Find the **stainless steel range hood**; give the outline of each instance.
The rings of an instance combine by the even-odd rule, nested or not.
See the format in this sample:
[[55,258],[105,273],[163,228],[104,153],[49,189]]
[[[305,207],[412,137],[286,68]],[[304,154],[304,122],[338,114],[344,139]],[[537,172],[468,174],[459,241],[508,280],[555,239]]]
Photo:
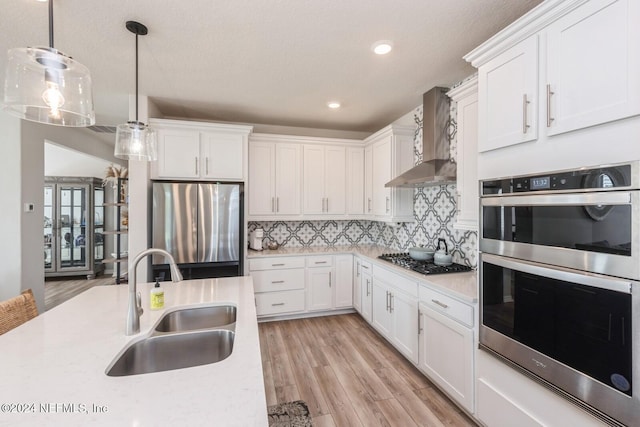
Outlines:
[[385,187],[420,187],[450,183],[456,181],[456,164],[450,160],[450,144],[447,136],[450,114],[450,101],[446,93],[449,89],[442,87],[435,87],[423,95],[423,162],[403,173],[399,176],[385,184]]

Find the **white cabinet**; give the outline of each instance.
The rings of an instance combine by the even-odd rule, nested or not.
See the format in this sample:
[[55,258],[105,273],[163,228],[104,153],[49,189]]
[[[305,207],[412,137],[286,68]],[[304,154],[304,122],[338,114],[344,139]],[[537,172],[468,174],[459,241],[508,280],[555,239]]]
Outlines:
[[295,215],[300,214],[301,148],[298,144],[267,142],[252,139],[250,143],[249,156],[249,216],[264,216]]
[[418,367],[445,391],[468,411],[473,412],[473,384],[474,380],[473,365],[474,346],[473,329],[468,327],[430,307],[427,303],[421,302],[419,308],[421,323],[419,343],[420,355]]
[[554,135],[640,114],[640,18],[640,6],[637,0],[594,0],[587,3],[554,22],[546,29],[547,45],[547,72],[545,94],[547,105],[547,135]]
[[373,280],[371,263],[367,262],[362,262],[361,267],[361,282],[360,282],[362,298],[361,315],[368,323],[372,324],[373,306]]
[[324,255],[320,256],[307,256],[306,284],[307,294],[307,310],[312,311],[351,307],[353,303],[352,287],[353,271],[353,259],[352,255],[345,255],[327,256]]
[[346,193],[346,213],[350,215],[360,216],[364,214],[365,204],[364,194],[365,190],[365,185],[364,180],[365,174],[364,169],[365,165],[364,160],[364,149],[360,147],[349,147],[346,152],[347,168]]
[[456,105],[457,139],[457,154],[456,158],[457,168],[457,211],[454,228],[477,231],[478,227],[478,198],[479,188],[477,171],[478,133],[478,109],[477,76],[466,81],[461,85],[451,90],[448,94]]
[[160,178],[202,180],[244,181],[246,177],[246,161],[248,136],[253,127],[245,126],[157,119],[151,119],[150,124],[157,130],[158,138],[158,160],[152,164],[151,174],[153,178]]
[[[386,188],[385,184],[413,166],[413,127],[390,125],[365,140],[367,147],[365,151],[365,208],[371,219],[387,222],[413,222],[413,190],[406,188]],[[369,181],[371,185],[371,189],[366,188]]]
[[258,258],[249,260],[249,270],[253,280],[256,304],[256,311],[258,316],[265,316],[303,312],[305,308],[305,257],[274,257],[272,258]]
[[304,145],[303,156],[303,214],[328,214],[333,215],[346,213],[346,151],[344,147],[316,145]]
[[408,359],[418,365],[418,312],[417,283],[396,274],[385,269],[374,267],[373,277],[372,304],[372,324],[380,333],[388,339],[390,343]]
[[478,88],[482,105],[480,112],[478,131],[479,137],[478,150],[482,152],[537,139],[538,71],[538,36],[534,35],[512,47],[506,51],[479,68]]
[[354,258],[353,279],[353,307],[358,313],[362,314],[362,295],[361,276],[362,278],[361,269],[361,258]]
[[364,213],[368,216],[373,215],[373,147],[370,145],[365,148],[364,153]]
[[[548,6],[536,9],[466,56],[479,70],[479,151],[484,152],[529,141],[546,142],[548,137],[623,119],[640,114],[640,25],[640,4],[635,0],[604,0],[576,1],[550,2]],[[553,138],[549,138],[548,143],[554,143]]]

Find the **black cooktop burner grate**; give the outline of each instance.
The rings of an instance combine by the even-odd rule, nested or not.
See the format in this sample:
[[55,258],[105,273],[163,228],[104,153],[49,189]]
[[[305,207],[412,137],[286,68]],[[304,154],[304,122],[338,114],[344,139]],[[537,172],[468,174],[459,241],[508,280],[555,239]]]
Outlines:
[[454,263],[448,266],[442,266],[434,264],[432,261],[418,261],[411,258],[408,253],[389,253],[380,255],[378,258],[410,270],[426,275],[452,273],[465,272],[472,271],[471,267],[462,264]]

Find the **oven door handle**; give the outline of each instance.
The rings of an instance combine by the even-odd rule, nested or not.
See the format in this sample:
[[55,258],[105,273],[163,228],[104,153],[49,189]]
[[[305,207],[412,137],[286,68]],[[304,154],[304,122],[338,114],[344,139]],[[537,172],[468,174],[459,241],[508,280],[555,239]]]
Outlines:
[[577,271],[557,266],[550,267],[545,264],[522,260],[518,260],[493,254],[481,253],[481,263],[487,263],[522,272],[573,283],[630,294],[632,286],[635,282],[625,279],[621,279],[587,272],[582,273]]
[[482,206],[574,206],[597,205],[629,205],[632,201],[632,192],[628,191],[612,191],[608,192],[601,192],[585,193],[542,194],[515,196],[485,197],[481,199]]

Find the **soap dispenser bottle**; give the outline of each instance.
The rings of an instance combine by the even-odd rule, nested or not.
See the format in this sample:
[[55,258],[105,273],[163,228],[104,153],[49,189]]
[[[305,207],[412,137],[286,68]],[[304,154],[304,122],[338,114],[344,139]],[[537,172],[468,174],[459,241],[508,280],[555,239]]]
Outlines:
[[150,308],[153,310],[158,310],[164,308],[164,290],[160,286],[159,282],[159,278],[156,278],[156,282],[154,288],[150,292]]

